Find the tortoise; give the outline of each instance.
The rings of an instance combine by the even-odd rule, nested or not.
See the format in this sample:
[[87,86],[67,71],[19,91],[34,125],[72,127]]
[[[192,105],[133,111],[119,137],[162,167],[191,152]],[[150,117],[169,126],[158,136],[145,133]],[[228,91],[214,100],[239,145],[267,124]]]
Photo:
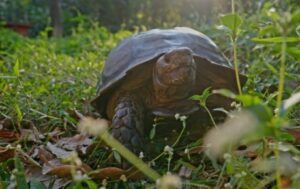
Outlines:
[[[132,151],[137,154],[145,150],[145,133],[147,130],[146,120],[151,116],[164,117],[174,117],[175,114],[185,115],[189,115],[193,114],[201,109],[198,103],[189,98],[194,94],[198,94],[208,87],[212,89],[226,88],[235,92],[237,91],[235,75],[230,63],[211,39],[205,35],[193,29],[184,27],[177,27],[173,29],[155,29],[139,33],[127,38],[120,42],[118,46],[111,51],[105,63],[104,68],[97,86],[97,95],[91,102],[92,106],[99,112],[101,116],[112,121],[112,126],[111,131],[112,135]],[[231,101],[222,96],[214,95],[209,98],[207,103],[209,108],[220,107],[229,108]],[[242,85],[246,81],[246,77],[240,73]]]

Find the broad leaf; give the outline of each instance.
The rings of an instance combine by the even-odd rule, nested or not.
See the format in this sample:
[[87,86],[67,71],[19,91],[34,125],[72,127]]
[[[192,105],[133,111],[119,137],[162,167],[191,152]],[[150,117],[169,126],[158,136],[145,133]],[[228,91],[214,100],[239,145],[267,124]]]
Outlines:
[[237,14],[229,14],[221,16],[220,15],[220,20],[222,24],[228,28],[233,31],[237,31],[237,30],[242,23],[242,21],[241,17]]
[[243,103],[242,104],[246,107],[257,105],[259,105],[263,103],[263,102],[259,97],[247,94],[242,94],[244,95],[239,95],[235,98],[239,101]]
[[192,100],[194,100],[199,101],[200,105],[205,106],[206,104],[207,98],[211,95],[210,88],[209,86],[208,88],[207,88],[203,91],[201,95],[194,95],[191,97],[189,98]]
[[15,174],[16,182],[18,187],[16,188],[23,189],[29,189],[29,188],[26,181],[25,174],[25,170],[23,164],[19,158],[15,158],[15,164],[16,170],[17,170]]

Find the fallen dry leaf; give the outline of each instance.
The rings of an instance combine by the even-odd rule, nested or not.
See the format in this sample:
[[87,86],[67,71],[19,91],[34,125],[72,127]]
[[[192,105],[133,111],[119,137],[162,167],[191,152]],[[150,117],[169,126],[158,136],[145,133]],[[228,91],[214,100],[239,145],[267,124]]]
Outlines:
[[89,136],[83,135],[78,134],[72,137],[64,138],[63,138],[58,141],[57,140],[57,145],[67,150],[76,151],[78,151],[82,153],[83,154],[85,154],[88,147],[88,146],[92,144],[92,140],[88,137]]
[[6,147],[0,147],[0,162],[3,162],[9,159],[14,157],[16,154],[16,153],[15,149],[11,149]]
[[34,143],[38,142],[41,142],[40,138],[42,135],[38,133],[38,131],[34,129],[21,129],[21,133],[20,140],[25,141],[36,142]]
[[39,181],[43,183],[47,186],[48,186],[53,178],[51,177],[53,176],[42,174],[42,169],[41,167],[30,165],[32,166],[26,166],[25,174],[27,179],[29,180],[33,180],[34,179]]
[[100,169],[90,172],[89,175],[92,179],[97,181],[100,182],[104,179],[109,179],[114,180],[121,179],[119,178],[123,175],[127,176],[125,177],[132,180],[140,180],[144,178],[145,177],[143,173],[142,173],[134,167],[132,167],[126,170],[120,168],[114,167],[108,167]]
[[60,189],[64,188],[71,183],[71,180],[70,180],[63,178],[57,178],[59,179],[55,179],[55,181],[54,181],[52,189]]
[[0,131],[0,139],[4,141],[9,142],[14,141],[19,139],[19,134],[16,132],[2,129]]
[[89,175],[91,178],[97,181],[101,181],[100,182],[104,179],[119,179],[121,175],[125,175],[126,171],[122,169],[115,167],[107,167],[105,168],[99,169],[91,172]]
[[75,166],[71,165],[61,165],[53,167],[45,168],[47,171],[43,171],[43,174],[46,174],[55,175],[62,178],[67,178],[71,177],[71,173],[72,169],[76,169]]
[[62,159],[67,157],[70,156],[71,152],[69,151],[67,151],[49,142],[47,144],[47,149],[52,153],[55,155],[57,156],[55,157]]
[[281,184],[280,189],[289,189],[291,187],[292,183],[292,182],[291,178],[287,177],[281,177]]
[[240,156],[249,158],[253,160],[254,159],[258,156],[258,151],[260,147],[259,145],[253,144],[254,145],[242,146],[236,150],[235,149],[234,153],[236,156]]
[[45,134],[49,139],[55,142],[59,140],[61,135],[64,133],[60,128],[56,127],[54,130]]
[[75,170],[80,171],[83,173],[87,173],[91,171],[92,170],[88,165],[84,164],[81,165],[83,166],[77,167],[73,165],[65,164],[61,163],[61,161],[57,159],[55,159],[48,162],[48,163],[43,165],[42,172],[44,174],[55,175],[62,178],[71,177],[72,170]]
[[5,118],[1,120],[0,121],[0,129],[4,129],[13,130],[14,128],[13,122],[11,118]]
[[144,174],[137,169],[137,168],[133,166],[133,167],[130,168],[126,170],[125,175],[126,175],[128,179],[135,180],[140,180],[144,178],[145,178]]
[[43,163],[49,163],[47,162],[55,158],[55,155],[54,155],[48,151],[47,151],[43,145],[39,145],[41,146],[35,146],[31,153],[30,154],[31,158],[38,159]]

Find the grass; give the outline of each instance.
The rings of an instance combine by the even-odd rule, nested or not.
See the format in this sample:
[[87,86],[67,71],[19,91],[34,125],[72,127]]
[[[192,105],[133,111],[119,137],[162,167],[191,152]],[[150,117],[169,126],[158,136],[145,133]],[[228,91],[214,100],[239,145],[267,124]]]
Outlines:
[[[224,35],[224,30],[216,30],[211,27],[204,27],[203,32],[210,35],[225,53],[233,51],[234,55],[229,57],[234,63],[236,69],[246,73],[249,79],[243,91],[239,87],[239,94],[233,95],[223,90],[223,95],[230,96],[243,105],[235,110],[243,114],[237,114],[233,111],[227,112],[229,116],[245,115],[244,120],[236,119],[226,121],[217,127],[212,133],[224,132],[235,130],[249,124],[244,134],[238,133],[234,136],[229,134],[223,138],[214,137],[216,143],[212,145],[203,137],[191,144],[183,144],[188,126],[184,119],[182,129],[168,149],[161,145],[154,156],[154,161],[149,160],[150,168],[116,141],[110,140],[108,132],[100,138],[93,138],[93,145],[99,146],[94,148],[88,157],[79,154],[79,160],[89,165],[94,169],[101,169],[96,166],[109,167],[118,165],[113,158],[118,159],[119,155],[103,148],[103,141],[113,148],[148,175],[151,180],[145,179],[136,181],[128,180],[124,176],[109,180],[102,179],[99,183],[82,175],[77,175],[76,169],[72,169],[72,176],[69,188],[94,188],[99,186],[132,188],[136,187],[145,188],[155,188],[155,181],[162,175],[180,172],[188,177],[181,180],[177,185],[211,188],[215,186],[222,188],[226,187],[239,188],[280,188],[287,183],[290,188],[297,188],[299,171],[289,170],[294,174],[290,175],[280,168],[284,161],[292,164],[292,160],[284,159],[282,148],[294,158],[299,158],[299,150],[297,145],[292,145],[293,137],[282,131],[283,126],[295,126],[300,124],[299,115],[299,104],[282,110],[282,103],[291,96],[300,91],[299,85],[292,85],[288,82],[299,84],[300,80],[299,73],[300,67],[298,43],[292,42],[297,35],[295,31],[299,12],[292,10],[285,11],[284,14],[289,14],[292,19],[282,20],[279,15],[283,14],[279,8],[277,12],[269,12],[271,5],[266,5],[259,14],[254,15],[235,14],[244,19],[237,31],[229,32],[231,39]],[[59,128],[63,137],[72,136],[76,133],[78,121],[76,117],[77,112],[92,116],[99,116],[89,106],[89,100],[95,96],[97,82],[105,60],[111,49],[122,39],[133,33],[126,31],[120,31],[116,33],[111,33],[104,28],[95,25],[88,29],[79,26],[70,36],[60,39],[48,38],[45,31],[35,38],[24,38],[8,30],[0,29],[0,121],[7,120],[12,121],[6,129],[14,130],[18,133],[28,128],[28,123],[33,124],[36,129],[46,137],[35,143],[30,140],[9,142],[4,140],[0,142],[3,148],[8,144],[12,145],[11,149],[26,155],[31,162],[40,163],[30,152],[34,146],[43,145],[54,140],[46,134]],[[7,187],[9,183],[24,184],[24,168],[20,159],[14,159],[14,163],[9,160],[1,161],[0,168],[1,186]],[[209,146],[225,145],[221,148],[225,153],[216,157],[205,154],[204,149]],[[194,96],[194,100],[199,100],[199,104],[206,108],[214,125],[213,110],[208,110],[205,103],[209,95],[207,89],[207,94]],[[12,179],[9,174],[21,175],[22,179],[16,180]],[[246,122],[249,111],[254,118],[251,122]],[[111,168],[108,174],[112,174],[112,170],[121,172],[121,175],[127,173]],[[166,185],[169,181],[167,175],[162,180]],[[258,170],[255,164],[259,167],[267,167],[264,171]],[[73,164],[80,169],[81,163]],[[277,160],[274,165],[274,154]],[[279,113],[274,113],[277,107]],[[10,167],[16,167],[15,172]],[[262,23],[255,23],[260,19]],[[0,151],[4,155],[4,151]]]
[[[1,48],[1,94],[2,98],[1,105],[1,111],[2,117],[18,117],[18,122],[25,120],[34,120],[40,124],[46,124],[50,131],[56,126],[62,127],[61,119],[65,119],[67,123],[72,125],[76,124],[69,115],[69,111],[76,109],[82,111],[88,111],[87,106],[88,101],[95,95],[95,87],[103,66],[104,61],[111,48],[116,45],[118,40],[128,35],[130,33],[125,31],[117,34],[112,34],[103,28],[97,28],[92,31],[85,32],[84,34],[76,33],[69,37],[55,40],[46,38],[43,34],[36,39],[32,39],[24,38],[15,34],[11,34],[7,30],[1,29],[1,35],[8,38]],[[6,52],[9,48],[13,52]]]

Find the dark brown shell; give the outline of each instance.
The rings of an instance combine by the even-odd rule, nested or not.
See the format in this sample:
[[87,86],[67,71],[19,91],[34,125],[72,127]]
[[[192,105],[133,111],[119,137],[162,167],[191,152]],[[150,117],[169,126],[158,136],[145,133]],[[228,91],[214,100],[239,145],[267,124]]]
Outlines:
[[[122,79],[126,76],[129,71],[138,66],[146,63],[150,63],[163,54],[173,49],[180,47],[189,47],[193,52],[194,57],[206,60],[212,66],[206,66],[215,69],[217,66],[218,72],[223,69],[227,71],[232,66],[229,62],[210,38],[203,34],[193,29],[182,27],[177,27],[173,29],[155,29],[137,34],[125,39],[115,48],[111,51],[106,62],[97,87],[97,97],[92,101],[92,105],[101,113],[105,112],[107,102],[110,94],[118,85]],[[214,77],[218,77],[217,73]],[[206,69],[204,66],[202,69]],[[233,77],[233,71],[231,74]]]

